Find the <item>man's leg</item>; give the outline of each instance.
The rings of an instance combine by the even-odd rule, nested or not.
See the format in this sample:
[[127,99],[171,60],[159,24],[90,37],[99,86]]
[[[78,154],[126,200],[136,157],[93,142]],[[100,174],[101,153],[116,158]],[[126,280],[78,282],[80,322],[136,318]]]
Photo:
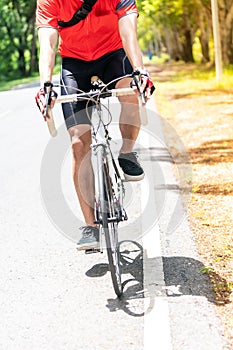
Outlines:
[[90,125],[85,124],[81,124],[72,127],[68,129],[71,138],[72,146],[72,157],[73,177],[75,189],[78,197],[81,209],[83,213],[86,225],[91,226],[95,226],[94,223],[95,218],[94,215],[94,180],[92,167],[91,162],[91,151],[90,153],[91,136]]
[[[137,159],[136,153],[132,152],[137,138],[140,130],[140,113],[139,109],[138,98],[136,94],[135,95],[123,96],[119,98],[121,105],[120,125],[120,129],[122,137],[122,146],[120,150],[119,163],[124,173],[126,180],[133,181],[138,181],[144,179],[144,172]],[[126,78],[121,80],[116,84],[116,88],[120,88],[129,87],[131,79]]]
[[[77,244],[77,250],[94,248],[98,247],[99,232],[94,223],[94,180],[91,159],[91,152],[90,148],[91,140],[91,130],[89,116],[86,112],[86,101],[81,101],[77,103],[68,103],[62,105],[63,112],[67,128],[71,138],[72,146],[72,157],[73,179],[75,188],[83,215],[84,217],[85,225],[82,229],[82,237]],[[63,58],[62,63],[62,71],[61,78],[62,90],[61,88],[62,95],[73,94],[77,88],[84,91],[89,91],[91,87],[90,79],[88,73],[90,66],[86,66],[88,62],[72,58]]]
[[85,250],[89,249],[98,248],[99,244],[99,231],[94,222],[95,219],[94,214],[94,178],[91,160],[90,143],[91,145],[91,136],[90,125],[85,124],[81,124],[69,128],[68,130],[70,135],[72,144],[73,168],[73,177],[75,189],[77,194],[86,225],[87,226],[82,227],[82,236],[77,245],[77,250]]
[[[139,112],[138,99],[136,93],[135,96],[133,95],[119,97],[119,101],[121,102],[120,128],[123,143],[121,148],[120,153],[127,153],[132,152],[134,145],[139,133],[140,129],[140,116]],[[116,84],[116,88],[122,88],[129,87],[131,79],[126,78],[121,80]]]

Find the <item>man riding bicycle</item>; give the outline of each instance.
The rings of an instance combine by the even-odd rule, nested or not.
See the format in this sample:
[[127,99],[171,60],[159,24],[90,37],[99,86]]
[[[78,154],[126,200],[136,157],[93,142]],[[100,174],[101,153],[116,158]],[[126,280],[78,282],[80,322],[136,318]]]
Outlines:
[[[120,88],[129,87],[132,79],[124,76],[134,73],[139,75],[142,90],[147,100],[155,88],[143,65],[141,53],[137,39],[137,21],[138,11],[134,0],[41,0],[37,0],[37,24],[40,47],[40,57],[39,62],[40,78],[42,87],[36,95],[37,104],[43,115],[45,108],[45,93],[43,87],[45,82],[52,81],[52,77],[55,60],[57,41],[59,37],[58,51],[62,58],[61,85],[62,85],[61,94],[68,94],[74,92],[73,88],[89,91],[91,87],[91,76],[97,76],[106,84],[115,79],[123,77],[109,88]],[[95,218],[93,209],[94,197],[94,189],[90,155],[91,134],[90,121],[85,110],[85,102],[63,104],[63,113],[72,144],[73,170],[73,176],[74,184],[86,225],[82,232],[82,237],[77,246],[78,250],[98,247],[98,229],[94,223]],[[136,153],[132,151],[140,129],[140,120],[137,93],[135,96],[125,96],[119,98],[122,107],[120,118],[120,130],[122,137],[122,144],[118,160],[127,180],[136,181],[141,180],[144,176],[144,172],[137,159]],[[55,104],[56,93],[52,90],[51,107]],[[89,193],[88,200],[82,193]],[[82,165],[87,171],[80,171]]]

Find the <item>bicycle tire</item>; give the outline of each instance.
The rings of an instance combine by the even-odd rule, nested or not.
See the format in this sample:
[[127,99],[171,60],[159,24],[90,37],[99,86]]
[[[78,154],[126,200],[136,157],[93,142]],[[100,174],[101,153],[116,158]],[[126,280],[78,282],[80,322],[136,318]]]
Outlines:
[[122,295],[123,291],[121,279],[121,271],[119,255],[118,230],[118,219],[116,215],[115,210],[111,179],[109,175],[107,162],[102,163],[102,167],[99,176],[100,176],[99,183],[100,204],[102,217],[101,222],[104,231],[106,243],[106,247],[109,265],[109,268],[114,289],[115,293],[119,297]]

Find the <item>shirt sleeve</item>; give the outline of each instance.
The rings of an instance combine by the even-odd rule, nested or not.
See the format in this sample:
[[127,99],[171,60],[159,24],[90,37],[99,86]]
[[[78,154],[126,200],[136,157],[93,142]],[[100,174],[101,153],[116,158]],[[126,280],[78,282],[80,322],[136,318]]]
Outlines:
[[117,14],[119,19],[129,14],[134,13],[138,14],[138,11],[135,0],[121,0],[117,2],[116,12]]
[[47,27],[58,28],[58,22],[57,24],[58,16],[58,7],[57,3],[59,3],[55,0],[37,0],[36,20],[36,24],[37,28],[43,27]]

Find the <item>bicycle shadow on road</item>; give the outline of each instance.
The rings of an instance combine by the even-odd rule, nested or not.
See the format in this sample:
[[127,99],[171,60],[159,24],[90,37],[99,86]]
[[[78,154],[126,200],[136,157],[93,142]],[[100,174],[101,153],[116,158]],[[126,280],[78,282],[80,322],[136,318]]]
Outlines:
[[[169,298],[179,298],[183,296],[190,296],[203,297],[212,303],[220,304],[216,299],[210,279],[206,273],[206,269],[201,261],[188,257],[179,256],[148,258],[146,252],[138,242],[132,241],[124,241],[119,244],[129,246],[122,250],[120,245],[122,269],[123,278],[127,276],[123,281],[124,292],[122,298],[108,299],[108,304],[106,305],[110,312],[114,312],[121,310],[134,317],[141,317],[153,310],[155,298],[165,298],[169,302]],[[164,279],[158,278],[158,270],[161,265],[161,260],[162,261]],[[144,278],[147,273],[147,279]]]

